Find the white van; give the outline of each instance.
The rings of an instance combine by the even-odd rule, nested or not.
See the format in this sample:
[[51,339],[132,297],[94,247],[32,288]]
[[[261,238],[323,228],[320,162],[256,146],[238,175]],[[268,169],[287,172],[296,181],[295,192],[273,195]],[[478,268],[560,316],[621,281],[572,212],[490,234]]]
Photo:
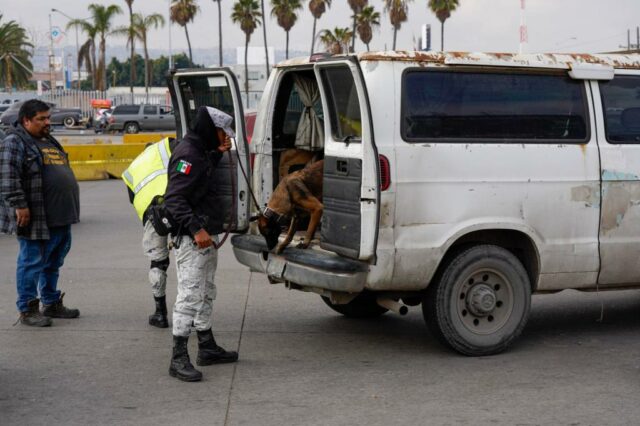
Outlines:
[[[218,171],[232,213],[229,221],[238,233],[231,239],[238,261],[288,287],[317,293],[333,310],[352,317],[371,317],[421,304],[428,327],[444,344],[465,355],[486,355],[501,352],[522,332],[529,314],[531,294],[572,289],[586,290],[628,288],[640,285],[640,55],[486,54],[423,52],[386,52],[289,60],[274,67],[258,109],[250,153],[255,156],[252,185],[259,206],[254,206],[243,173],[249,170],[249,151],[245,136],[239,86],[230,69],[178,71],[173,76],[174,105],[180,110],[178,132],[184,132],[198,105],[212,105],[235,115],[238,138],[232,161]],[[290,149],[309,150],[324,158],[323,197],[324,211],[319,231],[309,250],[298,249],[293,242],[280,256],[268,251],[264,240],[249,222],[250,213],[263,209],[279,180],[279,155]]]

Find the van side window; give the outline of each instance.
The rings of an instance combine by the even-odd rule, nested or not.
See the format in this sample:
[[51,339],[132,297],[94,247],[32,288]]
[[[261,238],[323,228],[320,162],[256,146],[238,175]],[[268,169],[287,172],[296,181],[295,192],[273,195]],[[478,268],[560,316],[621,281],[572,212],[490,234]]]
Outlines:
[[157,113],[157,107],[155,106],[144,106],[143,113],[143,114],[156,115]]
[[328,113],[330,119],[332,135],[335,140],[349,142],[360,142],[362,134],[361,123],[361,114],[357,90],[353,76],[350,69],[344,66],[322,69],[321,74],[329,109]]
[[402,135],[405,140],[411,142],[437,139],[442,142],[496,142],[539,143],[550,142],[575,143],[586,142],[588,134],[584,82],[573,80],[565,76],[464,72],[417,70],[410,70],[403,75],[402,90]]
[[636,76],[616,76],[613,80],[599,83],[602,98],[605,122],[606,138],[608,142],[616,144],[631,143],[640,143],[640,77]]

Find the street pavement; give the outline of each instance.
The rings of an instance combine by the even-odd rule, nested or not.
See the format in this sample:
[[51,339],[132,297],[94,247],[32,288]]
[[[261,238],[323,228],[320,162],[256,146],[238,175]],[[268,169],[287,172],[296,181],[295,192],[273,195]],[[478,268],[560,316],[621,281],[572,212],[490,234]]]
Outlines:
[[[640,423],[640,291],[595,293],[565,292],[534,297],[530,321],[519,341],[503,355],[477,358],[466,358],[441,347],[426,330],[419,307],[413,307],[405,318],[389,313],[375,320],[355,320],[342,317],[324,305],[319,296],[269,284],[264,275],[250,272],[235,261],[229,242],[221,250],[217,276],[218,296],[214,306],[214,335],[225,348],[240,350],[239,363],[200,368],[205,377],[201,383],[183,383],[167,375],[171,349],[171,329],[155,329],[146,323],[154,307],[147,279],[148,263],[140,247],[142,229],[128,201],[124,185],[118,181],[81,182],[82,222],[73,228],[73,246],[61,273],[59,288],[66,292],[65,304],[81,309],[80,319],[55,321],[51,328],[35,329],[15,324],[15,237],[0,235],[0,425],[418,425],[635,425]],[[176,281],[173,263],[169,271],[168,300],[175,301]],[[190,342],[191,357],[195,360],[196,346],[194,337]]]

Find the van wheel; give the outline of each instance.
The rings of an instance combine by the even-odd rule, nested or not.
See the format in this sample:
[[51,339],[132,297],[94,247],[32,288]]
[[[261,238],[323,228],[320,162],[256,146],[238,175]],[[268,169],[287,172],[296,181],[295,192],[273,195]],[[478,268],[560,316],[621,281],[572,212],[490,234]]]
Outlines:
[[68,117],[64,117],[63,122],[64,126],[68,128],[74,127],[76,125],[76,121],[74,117],[66,116]]
[[462,252],[452,259],[437,279],[428,288],[422,305],[424,318],[430,331],[445,345],[464,355],[473,356],[492,355],[505,350],[521,333],[526,324],[530,310],[531,296],[530,280],[521,262],[510,252],[504,248],[492,245],[479,245]]
[[328,297],[322,296],[322,300],[333,310],[349,318],[372,318],[382,315],[388,311],[388,309],[382,307],[376,303],[376,298],[374,294],[365,292],[361,293],[347,304],[334,304]]
[[135,134],[139,132],[139,125],[135,122],[129,122],[125,124],[124,129],[125,133],[131,134]]

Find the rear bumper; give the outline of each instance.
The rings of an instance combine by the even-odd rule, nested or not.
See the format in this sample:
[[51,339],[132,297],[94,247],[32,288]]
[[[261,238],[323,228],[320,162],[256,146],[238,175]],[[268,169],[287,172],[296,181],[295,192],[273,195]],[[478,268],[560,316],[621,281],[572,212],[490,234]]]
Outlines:
[[368,264],[354,260],[348,259],[326,251],[313,249],[300,249],[292,247],[287,247],[281,255],[277,255],[268,251],[265,241],[261,236],[251,235],[235,235],[231,240],[236,259],[254,271],[265,273],[273,279],[281,281],[288,281],[303,286],[343,292],[354,293],[361,292],[364,288],[369,268]]

